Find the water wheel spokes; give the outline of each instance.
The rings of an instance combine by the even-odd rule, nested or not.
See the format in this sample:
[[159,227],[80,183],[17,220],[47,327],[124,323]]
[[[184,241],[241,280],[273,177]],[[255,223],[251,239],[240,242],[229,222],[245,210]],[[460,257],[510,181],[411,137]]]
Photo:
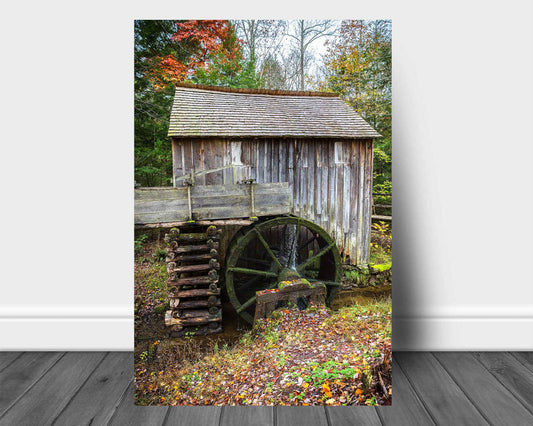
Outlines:
[[339,288],[342,269],[341,258],[335,242],[329,234],[319,226],[307,220],[292,216],[284,216],[262,222],[241,230],[234,238],[228,250],[226,265],[225,283],[227,294],[236,311],[248,322],[253,322],[253,314],[255,309],[256,291],[277,288],[279,282],[300,277],[312,282],[323,282],[327,287],[327,302],[331,301]]

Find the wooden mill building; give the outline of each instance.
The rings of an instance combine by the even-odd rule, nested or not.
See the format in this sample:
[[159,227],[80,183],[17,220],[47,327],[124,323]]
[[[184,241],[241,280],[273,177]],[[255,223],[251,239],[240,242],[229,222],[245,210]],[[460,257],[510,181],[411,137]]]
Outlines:
[[364,265],[368,263],[370,238],[373,160],[373,140],[381,136],[337,95],[331,93],[280,91],[256,89],[237,89],[183,84],[177,87],[170,118],[169,135],[172,139],[174,186],[183,186],[179,177],[191,172],[233,166],[197,178],[196,185],[232,184],[246,178],[256,179],[256,183],[288,182],[293,196],[291,213],[317,223],[334,237],[342,254],[353,264]]

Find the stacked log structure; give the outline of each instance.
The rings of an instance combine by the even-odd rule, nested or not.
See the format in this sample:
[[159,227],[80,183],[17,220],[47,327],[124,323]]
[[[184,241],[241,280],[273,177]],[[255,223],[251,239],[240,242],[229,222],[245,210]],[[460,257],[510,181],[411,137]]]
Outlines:
[[220,296],[218,251],[221,230],[212,225],[208,226],[191,225],[178,228],[172,228],[164,238],[168,245],[166,258],[169,277],[168,283],[171,292],[170,301],[170,309],[166,312],[165,321],[169,336],[174,337],[217,333],[222,331],[222,314]]

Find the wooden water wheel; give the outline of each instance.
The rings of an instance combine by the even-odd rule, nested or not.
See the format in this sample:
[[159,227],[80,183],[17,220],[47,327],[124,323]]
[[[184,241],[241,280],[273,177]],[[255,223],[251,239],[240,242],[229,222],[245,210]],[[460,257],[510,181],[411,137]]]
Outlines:
[[285,216],[272,219],[241,229],[234,237],[227,252],[225,282],[227,294],[238,314],[248,322],[253,322],[257,291],[276,288],[279,282],[299,277],[304,278],[311,282],[323,282],[328,288],[326,301],[330,302],[339,289],[342,272],[342,262],[336,243],[328,233],[319,226],[307,220],[292,216]]

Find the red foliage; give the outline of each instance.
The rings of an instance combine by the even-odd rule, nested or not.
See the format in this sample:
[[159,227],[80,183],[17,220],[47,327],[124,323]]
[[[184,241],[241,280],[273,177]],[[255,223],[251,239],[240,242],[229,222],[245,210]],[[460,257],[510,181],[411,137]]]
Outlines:
[[185,44],[190,52],[189,56],[183,60],[178,60],[174,55],[158,56],[148,59],[151,64],[150,70],[147,74],[156,89],[160,90],[173,83],[184,81],[201,69],[208,70],[210,59],[216,57],[223,57],[225,61],[229,62],[240,56],[240,44],[235,42],[233,30],[228,20],[189,20],[177,24],[178,30],[171,37],[172,42]]

